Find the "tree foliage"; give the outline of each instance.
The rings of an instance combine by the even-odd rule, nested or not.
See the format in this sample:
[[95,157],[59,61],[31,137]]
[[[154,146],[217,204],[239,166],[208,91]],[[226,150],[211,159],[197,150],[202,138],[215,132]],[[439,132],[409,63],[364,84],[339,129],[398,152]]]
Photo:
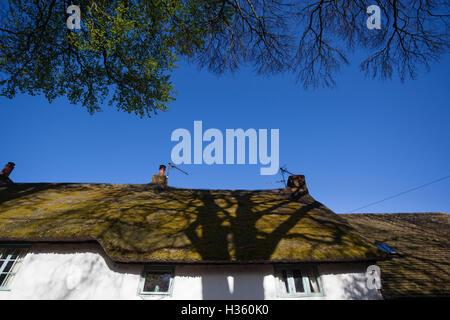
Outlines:
[[[65,95],[72,104],[81,103],[91,113],[100,110],[100,106],[106,99],[117,108],[143,117],[167,109],[175,94],[170,78],[178,59],[185,58],[216,73],[238,70],[243,64],[252,64],[258,73],[271,74],[282,72],[294,72],[305,87],[335,86],[334,76],[341,66],[349,63],[347,55],[354,49],[363,49],[369,54],[360,67],[368,76],[386,79],[398,74],[401,79],[415,78],[420,67],[429,68],[431,62],[437,61],[449,47],[448,1],[414,0],[354,0],[350,1],[328,0],[288,1],[268,0],[80,0],[76,4],[81,7],[82,29],[71,31],[66,27],[67,7],[73,2],[61,0],[10,0],[3,3],[0,14],[0,85],[1,95],[12,98],[18,93],[44,94],[49,101]],[[377,4],[382,9],[382,28],[378,30],[367,30],[367,6]]]

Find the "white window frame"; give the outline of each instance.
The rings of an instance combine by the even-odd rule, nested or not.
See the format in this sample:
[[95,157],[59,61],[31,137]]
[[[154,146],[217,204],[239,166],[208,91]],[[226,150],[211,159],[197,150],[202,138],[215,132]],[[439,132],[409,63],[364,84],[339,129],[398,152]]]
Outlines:
[[[139,295],[148,296],[171,296],[173,291],[173,287],[175,271],[175,267],[174,266],[162,265],[145,265],[141,274],[141,277],[139,287]],[[167,292],[154,292],[144,291],[144,287],[147,273],[151,273],[152,272],[163,272],[168,273],[170,274],[170,278],[169,287]]]
[[[27,253],[30,245],[26,244],[0,244],[0,249],[13,249],[19,251],[16,258],[12,260],[12,254],[7,254],[9,255],[4,256],[0,252],[0,274],[6,274],[6,276],[2,283],[0,283],[0,291],[10,291],[12,283],[16,277],[22,265],[23,260]],[[3,272],[7,264],[13,260],[13,264],[8,272]],[[7,281],[9,285],[4,285]]]
[[[277,265],[274,266],[277,296],[285,298],[304,297],[319,297],[324,296],[324,294],[321,277],[317,270],[317,266],[313,265]],[[302,281],[305,292],[295,292],[295,284],[293,274],[294,269],[300,271],[302,276]],[[317,280],[319,288],[319,293],[312,292],[310,287],[309,280],[307,272],[311,270],[317,275]],[[286,271],[287,279],[287,283],[289,292],[285,293],[281,292],[280,287],[280,279],[277,275],[283,271]]]

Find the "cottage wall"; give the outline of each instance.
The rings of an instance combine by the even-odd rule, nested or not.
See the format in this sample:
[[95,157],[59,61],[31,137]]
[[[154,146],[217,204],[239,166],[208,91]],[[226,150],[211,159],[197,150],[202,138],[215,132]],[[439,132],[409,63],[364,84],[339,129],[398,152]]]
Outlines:
[[[143,269],[143,264],[125,264],[112,262],[104,253],[98,244],[36,244],[31,247],[10,287],[11,291],[0,291],[0,299],[156,299],[152,297],[143,297],[139,295],[140,276]],[[269,264],[251,265],[176,265],[172,296],[162,299],[277,299],[276,287],[273,266]],[[377,290],[367,290],[365,272],[368,265],[363,263],[328,263],[318,265],[318,271],[320,275],[325,296],[313,299],[380,299],[381,297]]]

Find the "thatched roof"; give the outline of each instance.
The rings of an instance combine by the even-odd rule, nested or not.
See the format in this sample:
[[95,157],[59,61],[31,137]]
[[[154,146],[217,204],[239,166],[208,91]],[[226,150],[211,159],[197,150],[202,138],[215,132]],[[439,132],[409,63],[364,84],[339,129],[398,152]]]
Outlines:
[[354,214],[340,215],[362,234],[372,242],[379,241],[387,244],[399,254],[389,260],[378,262],[381,269],[382,293],[385,298],[440,297],[450,297],[450,215],[443,213],[403,213],[401,214]]
[[361,237],[337,215],[306,193],[297,194],[284,189],[257,191],[229,190],[200,190],[169,188],[160,188],[150,185],[139,185],[39,183],[35,184],[18,184],[0,188],[0,241],[78,241],[97,240],[113,260],[124,262],[180,262],[184,263],[235,262],[283,262],[376,260],[385,257],[382,251]]

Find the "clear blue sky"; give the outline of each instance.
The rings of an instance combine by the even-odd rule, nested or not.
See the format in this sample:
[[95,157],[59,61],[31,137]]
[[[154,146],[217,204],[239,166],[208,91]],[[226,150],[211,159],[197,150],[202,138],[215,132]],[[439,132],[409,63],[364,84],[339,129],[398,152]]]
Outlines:
[[[2,146],[0,150],[0,165],[13,160],[17,165],[10,178],[17,182],[75,182],[148,183],[160,164],[169,162],[171,150],[176,143],[170,141],[171,132],[177,128],[185,128],[193,132],[193,120],[202,120],[204,129],[217,128],[224,132],[228,128],[278,128],[280,132],[280,165],[286,165],[291,172],[305,175],[310,192],[315,198],[336,212],[342,213],[450,174],[450,81],[450,57],[447,56],[428,73],[421,73],[418,80],[401,83],[397,79],[386,82],[367,79],[359,72],[357,60],[337,75],[338,88],[305,91],[292,75],[258,76],[246,68],[233,75],[217,76],[184,63],[174,74],[173,81],[178,92],[177,98],[168,111],[149,119],[141,119],[106,106],[103,112],[91,116],[80,106],[69,104],[66,99],[59,99],[50,104],[43,97],[20,95],[12,100],[0,97],[0,110]],[[281,179],[280,175],[260,176],[258,165],[183,165],[189,176],[176,172],[170,174],[169,184],[176,187],[234,189],[271,189],[282,185],[270,183]],[[365,209],[362,212],[401,212],[450,211],[450,178],[427,187]]]

